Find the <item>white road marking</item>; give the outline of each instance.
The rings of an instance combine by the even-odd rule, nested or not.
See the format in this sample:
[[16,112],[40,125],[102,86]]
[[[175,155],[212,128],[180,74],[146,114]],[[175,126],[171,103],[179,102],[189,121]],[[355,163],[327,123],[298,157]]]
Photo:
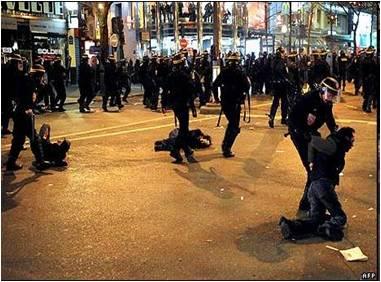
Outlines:
[[[145,131],[162,128],[174,126],[173,122],[168,124],[160,125],[127,130],[115,132],[96,135],[87,136],[75,138],[71,138],[70,141],[76,141],[102,137],[122,135],[125,134],[138,132]],[[126,127],[126,125],[121,126],[116,126],[104,128],[102,129],[90,130],[86,132],[81,132],[77,134],[74,133],[55,137],[50,140],[58,139],[62,137],[72,136],[77,135],[82,135],[86,133],[91,133],[95,132],[104,131],[107,129],[113,129],[117,128]],[[194,119],[189,121],[191,123],[200,122],[206,120],[217,119],[218,117],[214,115],[212,116],[208,115],[207,117],[203,118]],[[132,123],[127,126],[129,126],[144,123],[148,121],[162,120],[168,118],[174,118],[173,117],[164,117],[157,119],[147,120],[143,122]],[[6,144],[8,145],[2,146],[2,151],[11,147],[11,144]],[[24,146],[27,148],[29,147],[29,142],[27,141]]]

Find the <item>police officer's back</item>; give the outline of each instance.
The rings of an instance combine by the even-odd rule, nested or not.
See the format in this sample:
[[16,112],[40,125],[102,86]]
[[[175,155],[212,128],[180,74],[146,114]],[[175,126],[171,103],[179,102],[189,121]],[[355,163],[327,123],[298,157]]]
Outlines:
[[239,65],[240,59],[239,53],[233,53],[227,58],[228,64],[226,68],[224,68],[213,83],[213,90],[216,94],[219,86],[221,89],[221,108],[225,115],[228,121],[228,124],[222,144],[222,151],[225,158],[234,157],[234,153],[231,150],[233,144],[237,136],[240,132],[239,121],[240,119],[241,105],[244,101],[244,92],[248,93],[250,86],[249,80]]

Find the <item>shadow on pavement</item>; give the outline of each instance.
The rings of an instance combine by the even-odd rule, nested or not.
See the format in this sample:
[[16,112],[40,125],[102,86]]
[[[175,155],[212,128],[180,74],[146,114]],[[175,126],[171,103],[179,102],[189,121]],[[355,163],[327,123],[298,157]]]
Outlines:
[[9,210],[17,206],[17,202],[13,199],[26,185],[37,181],[38,178],[44,175],[50,175],[50,173],[42,172],[38,171],[30,170],[36,173],[18,182],[12,183],[16,178],[15,172],[8,172],[3,174],[2,179],[2,212]]
[[247,253],[251,256],[253,256],[260,261],[265,262],[281,262],[289,258],[290,255],[282,248],[284,242],[281,237],[277,222],[267,222],[254,227],[249,227],[235,242],[239,251]]
[[[251,177],[258,180],[258,176],[263,176],[266,169],[266,166],[272,162],[274,153],[275,153],[279,143],[284,140],[283,132],[283,128],[281,133],[280,130],[276,130],[275,134],[265,134],[259,144],[251,154],[249,158],[245,159],[243,168],[246,173]],[[261,162],[260,163],[255,160],[260,158]]]
[[234,195],[232,189],[236,188],[247,191],[252,194],[252,192],[248,191],[244,188],[237,184],[231,182],[226,179],[217,173],[214,167],[209,167],[209,171],[202,168],[198,162],[193,164],[187,164],[188,172],[183,172],[175,168],[174,170],[178,175],[187,180],[193,183],[196,187],[210,192],[216,196],[222,199],[231,199]]

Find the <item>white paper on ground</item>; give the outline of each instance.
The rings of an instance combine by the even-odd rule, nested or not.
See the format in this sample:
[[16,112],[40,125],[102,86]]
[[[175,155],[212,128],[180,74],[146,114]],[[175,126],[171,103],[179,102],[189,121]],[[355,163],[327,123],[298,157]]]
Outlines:
[[325,246],[329,249],[336,251],[338,251],[344,256],[345,260],[350,261],[348,262],[355,261],[367,261],[368,259],[368,257],[362,253],[361,249],[358,247],[353,248],[345,250],[340,250],[336,248],[329,246]]

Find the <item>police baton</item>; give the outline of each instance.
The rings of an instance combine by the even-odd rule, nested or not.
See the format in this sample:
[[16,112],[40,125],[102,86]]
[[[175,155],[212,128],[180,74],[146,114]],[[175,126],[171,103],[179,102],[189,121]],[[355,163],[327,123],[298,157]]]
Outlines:
[[31,116],[31,120],[32,126],[31,131],[32,129],[31,136],[31,142],[32,144],[35,140],[35,116],[32,112]]
[[246,93],[248,100],[248,119],[246,119],[246,104],[244,101],[244,112],[243,121],[247,123],[250,123],[251,122],[250,109],[250,96],[249,92]]
[[222,109],[222,105],[221,108],[219,115],[218,121],[216,127],[219,127],[220,125],[221,118],[223,110]]

